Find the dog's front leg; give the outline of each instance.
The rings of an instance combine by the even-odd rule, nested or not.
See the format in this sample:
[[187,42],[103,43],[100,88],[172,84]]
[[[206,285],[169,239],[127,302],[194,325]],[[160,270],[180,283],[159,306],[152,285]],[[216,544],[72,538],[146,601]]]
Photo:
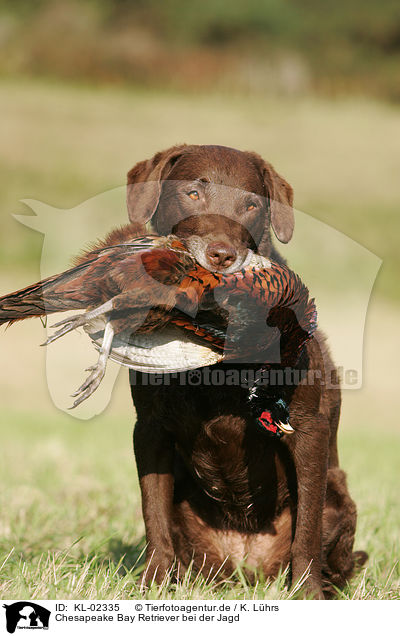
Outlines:
[[142,508],[146,532],[146,566],[142,581],[145,586],[153,580],[160,584],[169,569],[173,566],[174,554],[171,531],[174,482],[173,471],[174,443],[171,437],[161,426],[148,421],[139,420],[135,426],[134,435],[134,447],[142,498]]
[[292,567],[292,584],[299,582],[304,576],[305,580],[303,588],[307,597],[318,599],[323,599],[321,572],[322,529],[322,515],[326,492],[329,437],[329,425],[324,415],[320,414],[309,420],[301,416],[301,424],[296,429],[296,433],[288,440],[288,444],[292,451],[297,477],[297,489],[298,493],[296,523],[291,559]]

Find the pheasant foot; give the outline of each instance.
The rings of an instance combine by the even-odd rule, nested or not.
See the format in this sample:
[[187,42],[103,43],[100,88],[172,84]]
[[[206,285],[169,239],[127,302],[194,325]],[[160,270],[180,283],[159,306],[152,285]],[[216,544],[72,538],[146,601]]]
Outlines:
[[113,308],[112,300],[110,300],[92,310],[65,319],[53,325],[52,328],[61,327],[40,346],[45,346],[53,342],[59,338],[79,327],[84,326],[92,320],[110,312]]
[[72,409],[76,407],[93,394],[100,384],[105,374],[108,359],[112,346],[114,334],[114,330],[110,322],[107,322],[104,332],[102,345],[99,352],[99,357],[96,364],[86,369],[86,371],[91,371],[91,373],[81,386],[72,394],[72,397],[77,397],[70,409]]

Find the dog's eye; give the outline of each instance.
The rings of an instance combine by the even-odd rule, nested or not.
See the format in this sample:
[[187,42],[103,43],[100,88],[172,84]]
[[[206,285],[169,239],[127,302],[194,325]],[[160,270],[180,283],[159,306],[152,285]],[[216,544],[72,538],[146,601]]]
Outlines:
[[255,209],[256,208],[256,204],[253,202],[251,202],[247,204],[246,209],[247,211],[251,211]]
[[195,190],[188,192],[188,196],[193,200],[198,200],[199,198],[199,193]]

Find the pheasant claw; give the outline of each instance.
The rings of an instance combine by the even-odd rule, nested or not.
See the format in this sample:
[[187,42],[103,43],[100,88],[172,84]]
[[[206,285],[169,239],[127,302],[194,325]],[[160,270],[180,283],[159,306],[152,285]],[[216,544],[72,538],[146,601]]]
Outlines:
[[70,409],[75,408],[90,396],[93,394],[100,384],[105,374],[108,358],[111,350],[114,334],[114,330],[110,322],[107,322],[104,332],[103,341],[98,360],[96,364],[85,370],[87,371],[91,371],[91,373],[81,386],[73,393],[71,397],[77,397]]
[[45,346],[53,342],[71,331],[87,324],[92,320],[109,312],[113,309],[112,301],[110,300],[94,309],[81,314],[66,318],[52,325],[52,328],[61,327],[40,346]]

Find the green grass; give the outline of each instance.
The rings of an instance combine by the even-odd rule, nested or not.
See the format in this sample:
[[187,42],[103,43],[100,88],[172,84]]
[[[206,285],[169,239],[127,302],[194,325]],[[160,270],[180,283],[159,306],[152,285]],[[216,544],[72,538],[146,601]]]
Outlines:
[[[287,599],[296,595],[296,590],[288,590],[284,572],[275,582],[259,580],[255,586],[250,586],[240,570],[227,581],[206,580],[189,572],[178,585],[166,579],[162,586],[154,586],[145,592],[139,588],[139,576],[143,566],[144,541],[139,492],[131,444],[132,419],[104,415],[84,424],[55,411],[52,415],[4,414],[2,429],[1,506],[0,596],[4,598],[75,599],[127,599],[140,597],[178,599],[254,598]],[[340,445],[343,465],[348,474],[350,490],[358,505],[359,519],[355,548],[369,551],[370,558],[366,569],[358,574],[340,597],[346,599],[392,599],[400,596],[399,540],[398,531],[400,516],[396,470],[400,448],[400,437],[394,433],[377,433],[367,429],[354,428],[342,432]]]

